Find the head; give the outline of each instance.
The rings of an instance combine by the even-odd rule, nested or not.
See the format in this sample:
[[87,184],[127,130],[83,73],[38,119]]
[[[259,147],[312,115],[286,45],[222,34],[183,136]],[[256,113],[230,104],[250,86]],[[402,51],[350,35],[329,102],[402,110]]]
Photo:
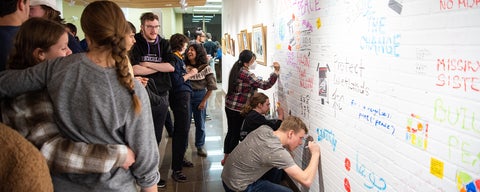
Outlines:
[[126,46],[128,52],[136,42],[135,37],[134,38],[136,31],[136,29],[134,25],[130,22],[128,22],[129,29],[131,29],[127,32],[126,41]]
[[178,52],[181,54],[183,54],[187,47],[188,41],[190,40],[186,36],[182,34],[177,33],[171,36],[169,42],[173,53],[174,52]]
[[[30,7],[29,9],[30,4],[30,0],[4,0],[0,1],[0,19],[6,16],[11,15],[15,15],[16,19],[19,21],[18,25],[19,25],[27,20],[28,18]],[[12,19],[10,18],[5,18],[8,19]]]
[[229,93],[233,92],[238,83],[237,81],[238,77],[239,74],[242,69],[242,68],[247,67],[247,68],[255,63],[256,57],[256,56],[252,51],[248,50],[243,50],[240,54],[238,59],[234,64],[232,67],[229,75],[228,90]]
[[192,66],[197,67],[203,64],[207,64],[208,61],[207,56],[206,50],[204,48],[201,44],[192,44],[188,46],[187,52],[186,54],[187,58],[185,62],[186,65],[188,66],[188,65]]
[[140,27],[144,37],[147,41],[148,42],[153,42],[158,38],[160,26],[159,23],[159,17],[153,13],[151,12],[147,12],[142,14],[140,19],[141,21],[141,25]]
[[211,41],[212,37],[211,33],[206,33],[206,37],[209,41],[210,39]]
[[298,146],[302,145],[308,132],[308,130],[305,124],[300,118],[293,116],[287,116],[282,122],[278,130],[276,130],[285,134],[285,139],[282,144],[284,145],[284,147],[291,151],[295,150]]
[[30,15],[29,13],[30,18],[35,17],[41,17],[62,23],[63,23],[63,19],[61,19],[60,14],[61,14],[59,10],[56,5],[56,1],[54,0],[31,0],[30,5]]
[[202,31],[204,30],[197,30],[195,33],[195,38],[197,42],[197,43],[201,43],[205,42],[206,38],[206,36],[204,32]]
[[7,65],[7,69],[24,69],[46,60],[69,55],[72,53],[68,46],[68,36],[64,26],[56,22],[41,18],[31,18],[22,24],[16,36],[14,44],[14,50]]
[[126,47],[126,34],[131,31],[129,26],[122,11],[118,5],[111,1],[95,1],[86,6],[81,16],[81,26],[87,40],[89,51],[87,52],[100,53],[109,53],[114,62],[119,82],[123,85],[132,96],[134,110],[136,114],[140,114],[140,102],[134,90],[134,84],[132,76],[129,71]]
[[66,26],[67,33],[68,31],[71,35],[76,36],[77,32],[77,27],[72,23],[67,23]]
[[256,91],[249,99],[247,103],[247,105],[245,105],[243,110],[241,112],[242,115],[247,115],[251,110],[255,110],[261,114],[265,115],[270,109],[270,104],[268,96],[263,93],[257,92]]

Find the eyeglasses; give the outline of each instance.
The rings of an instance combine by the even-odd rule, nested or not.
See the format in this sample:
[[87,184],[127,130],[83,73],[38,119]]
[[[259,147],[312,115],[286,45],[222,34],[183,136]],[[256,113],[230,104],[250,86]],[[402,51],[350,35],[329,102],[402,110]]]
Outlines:
[[146,25],[146,28],[150,30],[155,29],[159,29],[160,25],[156,25],[154,26],[150,25]]

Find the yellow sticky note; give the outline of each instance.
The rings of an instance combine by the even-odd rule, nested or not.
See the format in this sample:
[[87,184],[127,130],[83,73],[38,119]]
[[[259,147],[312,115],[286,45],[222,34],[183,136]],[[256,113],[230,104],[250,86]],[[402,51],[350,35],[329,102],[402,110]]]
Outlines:
[[432,157],[431,159],[430,172],[433,175],[441,179],[443,178],[444,172],[444,163],[441,161]]

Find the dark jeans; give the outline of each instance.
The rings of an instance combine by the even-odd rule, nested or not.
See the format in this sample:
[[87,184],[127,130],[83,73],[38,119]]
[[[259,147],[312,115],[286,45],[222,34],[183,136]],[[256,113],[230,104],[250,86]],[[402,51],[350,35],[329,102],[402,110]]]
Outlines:
[[240,112],[232,110],[226,107],[225,106],[225,111],[226,113],[228,130],[224,141],[224,153],[229,155],[238,144],[240,139],[240,131],[244,118],[244,116],[240,115]]
[[205,136],[206,138],[205,129],[206,110],[206,106],[204,110],[198,110],[199,105],[203,99],[207,91],[205,89],[203,90],[193,91],[193,94],[191,100],[191,108],[194,120],[195,126],[195,146],[198,147],[202,147],[205,143]]
[[191,118],[190,114],[191,114],[190,102],[191,96],[191,92],[180,92],[176,93],[172,93],[170,99],[170,106],[173,112],[174,118],[174,127],[172,139],[172,171],[178,171],[182,170],[182,165],[184,156],[188,142],[188,135],[190,127]]
[[[293,190],[289,188],[279,184],[285,174],[283,170],[282,169],[272,168],[272,169],[263,175],[260,179],[253,183],[248,186],[244,192],[259,192],[263,191],[268,192],[292,192]],[[222,180],[223,186],[226,192],[234,192],[233,190],[229,189],[223,181]]]
[[165,129],[166,129],[168,134],[170,137],[173,136],[173,122],[171,116],[170,111],[167,110],[167,112],[165,122]]
[[155,106],[151,106],[153,122],[154,124],[155,135],[157,143],[158,145],[161,141],[162,135],[167,113],[168,111],[169,102],[168,97],[169,99],[168,94],[160,97],[162,98],[158,101],[162,101],[157,105]]

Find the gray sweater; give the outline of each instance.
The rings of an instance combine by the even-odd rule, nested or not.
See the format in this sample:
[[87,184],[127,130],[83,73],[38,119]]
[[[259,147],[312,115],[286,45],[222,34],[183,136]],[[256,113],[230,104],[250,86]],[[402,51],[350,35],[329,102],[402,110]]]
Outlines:
[[52,173],[55,191],[136,191],[135,182],[142,187],[154,186],[159,180],[160,176],[158,170],[159,155],[154,133],[151,111],[147,93],[141,83],[135,80],[135,92],[141,100],[142,111],[138,116],[134,114],[131,94],[118,82],[116,68],[104,68],[97,65],[87,58],[84,52],[48,61],[29,68],[25,70],[9,70],[0,73],[0,97],[13,96],[22,93],[46,88],[53,102],[56,120],[62,134],[66,137],[76,141],[100,144],[123,144],[129,146],[134,152],[136,156],[136,162],[127,170],[117,168],[105,174],[64,174]]

